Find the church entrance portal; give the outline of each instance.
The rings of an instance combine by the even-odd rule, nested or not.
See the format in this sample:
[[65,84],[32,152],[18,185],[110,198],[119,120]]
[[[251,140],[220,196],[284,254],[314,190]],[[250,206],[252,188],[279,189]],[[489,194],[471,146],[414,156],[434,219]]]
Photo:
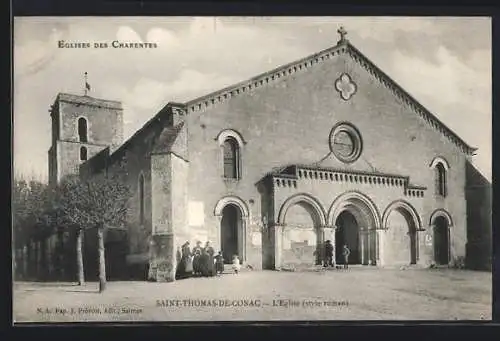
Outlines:
[[361,264],[361,254],[359,232],[359,226],[354,215],[347,211],[343,211],[338,217],[336,221],[335,242],[335,256],[337,264],[344,264],[344,258],[342,254],[344,245],[347,245],[351,252],[349,258],[349,264]]
[[227,204],[222,211],[221,230],[221,249],[223,254],[224,262],[227,264],[231,263],[233,255],[238,255],[241,263],[243,260],[243,229],[242,214],[240,210],[235,204]]
[[445,218],[439,215],[434,221],[434,248],[435,262],[440,265],[444,265],[448,264],[449,260],[449,247],[448,243],[449,239],[448,232],[448,224]]

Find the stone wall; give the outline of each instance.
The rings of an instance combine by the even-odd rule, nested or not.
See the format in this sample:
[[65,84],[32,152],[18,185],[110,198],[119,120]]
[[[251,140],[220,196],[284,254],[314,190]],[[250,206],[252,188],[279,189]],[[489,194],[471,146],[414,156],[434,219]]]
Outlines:
[[[189,201],[203,202],[205,227],[208,237],[218,243],[220,237],[219,222],[214,215],[214,208],[222,197],[229,196],[240,198],[247,206],[250,213],[248,230],[259,228],[257,223],[261,216],[261,200],[256,185],[272,168],[290,164],[312,164],[344,170],[395,174],[408,177],[412,184],[428,187],[423,198],[410,198],[404,195],[402,188],[391,188],[366,184],[339,184],[334,189],[318,181],[304,189],[295,189],[291,194],[300,191],[317,195],[325,208],[329,207],[336,197],[348,190],[360,190],[374,200],[381,214],[393,200],[407,200],[417,209],[423,228],[429,229],[431,213],[439,208],[444,209],[453,217],[454,223],[451,232],[452,258],[465,256],[466,227],[465,186],[465,157],[457,146],[435,128],[435,124],[425,120],[370,72],[346,55],[341,55],[307,67],[293,75],[279,78],[201,110],[189,111],[187,117],[189,137],[190,164],[189,179]],[[352,123],[361,133],[363,144],[362,156],[354,163],[344,164],[331,155],[328,142],[333,125],[345,121]],[[242,170],[240,181],[229,181],[222,178],[222,151],[217,139],[218,134],[225,129],[231,129],[237,132],[245,142],[241,149]],[[434,193],[435,173],[429,166],[436,156],[443,157],[450,166],[448,177],[448,195],[442,199]],[[342,99],[335,89],[335,80],[346,71],[357,85],[357,92],[347,101]],[[418,239],[420,248],[419,254],[422,261],[432,257],[432,248],[425,244],[423,237]]]
[[480,270],[491,270],[492,264],[492,190],[491,183],[483,176],[482,176],[472,164],[467,163],[467,236],[468,240],[467,247],[467,267]]
[[87,119],[88,138],[88,142],[92,144],[119,146],[123,141],[123,111],[120,104],[113,102],[113,105],[108,105],[108,101],[99,100],[95,100],[95,103],[85,103],[84,97],[79,96],[72,101],[63,100],[59,102],[60,128],[59,140],[78,142],[78,118],[83,117]]

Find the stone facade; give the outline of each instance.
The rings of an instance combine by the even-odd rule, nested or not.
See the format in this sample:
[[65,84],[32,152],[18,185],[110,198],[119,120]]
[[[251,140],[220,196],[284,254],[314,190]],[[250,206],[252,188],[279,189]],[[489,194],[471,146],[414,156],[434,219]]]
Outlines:
[[[80,157],[80,151],[82,147],[86,148],[86,159],[90,159],[104,149],[109,146],[112,151],[123,143],[123,110],[120,102],[92,98],[88,96],[79,96],[61,93],[57,97],[51,108],[52,130],[52,145],[49,151],[49,183],[54,184],[61,180],[64,176],[78,173],[80,165],[84,162]],[[85,120],[84,139],[80,136],[79,125],[80,118]]]
[[[184,242],[211,241],[215,249],[239,255],[243,262],[256,268],[308,267],[320,263],[323,243],[330,239],[336,247],[336,261],[342,262],[341,247],[347,243],[352,251],[350,261],[381,266],[450,264],[466,256],[467,231],[466,164],[475,150],[455,135],[348,42],[342,39],[336,46],[236,85],[183,104],[169,103],[127,142],[116,150],[99,154],[110,171],[125,170],[132,193],[128,215],[128,263],[150,265],[149,278],[168,280],[176,264],[165,265],[164,274],[158,275],[159,263],[174,262],[176,249]],[[338,130],[349,136],[347,144],[336,142]],[[109,111],[111,118],[106,124],[118,124],[116,111]],[[228,138],[234,143],[231,158],[227,152]],[[342,157],[342,150],[346,145],[354,149]],[[111,129],[118,136],[121,128]],[[70,167],[69,160],[62,167]],[[144,189],[139,188],[142,178]]]

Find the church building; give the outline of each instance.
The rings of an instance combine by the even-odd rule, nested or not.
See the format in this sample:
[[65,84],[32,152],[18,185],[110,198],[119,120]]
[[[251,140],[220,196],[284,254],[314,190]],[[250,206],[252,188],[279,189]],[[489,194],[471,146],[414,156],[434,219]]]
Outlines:
[[376,267],[452,265],[466,260],[468,244],[466,170],[476,149],[465,142],[389,77],[348,41],[345,30],[339,29],[340,39],[335,46],[228,87],[184,103],[170,102],[129,139],[123,143],[123,109],[120,102],[60,93],[52,109],[53,144],[49,152],[50,181],[57,184],[65,175],[79,173],[86,176],[125,170],[131,194],[127,223],[121,238],[126,247],[123,261],[126,266],[147,266],[150,279],[162,280],[165,270],[173,268],[177,248],[188,240],[192,246],[210,241],[216,251],[221,250],[227,263],[235,255],[254,269],[276,269],[310,267],[318,264],[322,244],[329,239],[334,246],[336,262],[342,263],[341,251],[345,244],[351,249],[350,263]]

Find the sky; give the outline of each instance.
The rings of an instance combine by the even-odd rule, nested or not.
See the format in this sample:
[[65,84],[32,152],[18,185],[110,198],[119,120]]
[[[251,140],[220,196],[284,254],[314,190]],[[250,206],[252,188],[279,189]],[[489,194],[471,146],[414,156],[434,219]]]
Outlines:
[[[121,101],[124,108],[124,138],[128,138],[167,103],[187,101],[335,45],[338,39],[337,31],[341,24],[348,32],[347,38],[364,54],[464,140],[479,150],[472,161],[485,177],[491,181],[491,124],[492,106],[491,19],[483,17],[220,17],[16,17],[14,21],[14,102],[13,132],[14,174],[47,181],[48,167],[47,154],[51,140],[49,108],[60,91],[84,95],[84,72],[88,72],[88,81],[92,88],[90,96]],[[155,42],[157,49],[72,49],[58,48],[58,40],[70,42],[100,42],[117,40],[131,42]]]

